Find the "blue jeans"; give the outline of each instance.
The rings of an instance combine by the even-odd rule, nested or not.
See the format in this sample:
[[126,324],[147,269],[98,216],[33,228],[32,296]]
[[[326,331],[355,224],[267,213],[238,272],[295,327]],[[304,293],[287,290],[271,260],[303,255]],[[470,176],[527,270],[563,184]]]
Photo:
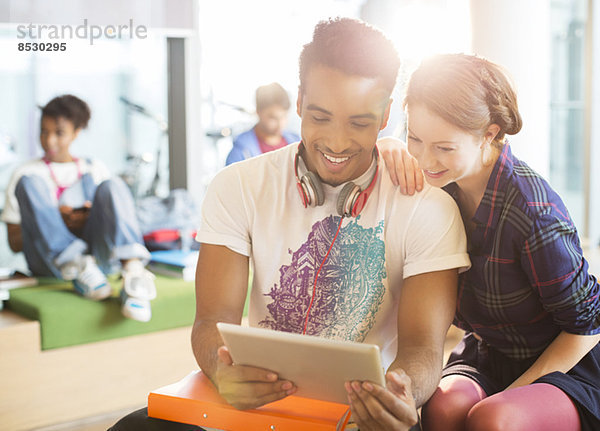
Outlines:
[[78,238],[67,228],[56,204],[51,197],[50,191],[45,181],[34,175],[21,177],[14,191],[20,207],[23,250],[30,271],[35,275],[42,276],[61,277],[59,267],[83,254],[93,254],[99,266],[105,273],[109,273],[118,261],[137,258],[147,262],[150,255],[144,245],[142,236],[136,216],[132,195],[123,181],[118,178],[109,179],[96,186],[90,174],[85,174],[81,178],[85,199],[93,202],[89,217],[83,229],[82,238]]

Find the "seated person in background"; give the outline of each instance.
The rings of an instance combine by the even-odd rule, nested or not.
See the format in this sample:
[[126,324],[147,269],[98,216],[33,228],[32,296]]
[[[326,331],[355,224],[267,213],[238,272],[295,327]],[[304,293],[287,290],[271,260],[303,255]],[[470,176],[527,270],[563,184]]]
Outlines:
[[[358,20],[340,18],[318,23],[312,41],[304,46],[300,59],[300,84],[297,111],[301,119],[302,142],[222,169],[209,186],[203,203],[202,222],[197,238],[201,242],[196,277],[197,312],[192,334],[192,346],[199,366],[229,403],[239,409],[255,408],[295,393],[294,382],[283,380],[271,371],[234,364],[215,326],[218,321],[240,324],[248,289],[249,266],[252,262],[253,276],[249,312],[249,325],[290,332],[379,345],[386,372],[386,388],[369,382],[346,382],[346,389],[354,421],[363,429],[409,429],[418,421],[417,408],[431,396],[441,377],[444,340],[455,311],[458,270],[469,266],[463,225],[457,208],[451,198],[440,190],[429,186],[420,195],[404,196],[393,184],[375,146],[379,131],[386,125],[400,62],[392,43],[381,32]],[[151,419],[142,409],[121,420],[111,430],[150,429],[190,429],[189,425],[173,428],[173,423]]]
[[232,149],[226,158],[226,165],[281,148],[300,139],[295,133],[285,130],[290,103],[288,95],[284,88],[277,82],[259,87],[256,91],[256,110],[258,117],[258,123],[251,129],[241,134],[234,140]]
[[119,178],[111,178],[106,167],[97,160],[80,159],[70,154],[70,147],[82,129],[86,127],[91,115],[88,104],[71,94],[54,98],[42,108],[40,138],[44,154],[42,158],[27,162],[15,170],[6,189],[6,202],[1,218],[7,225],[9,246],[15,252],[23,251],[29,268],[34,275],[56,277],[72,281],[76,291],[85,297],[94,300],[103,300],[112,294],[104,273],[112,270],[112,264],[122,262],[123,289],[121,293],[122,311],[125,316],[140,321],[149,321],[151,317],[150,301],[156,294],[153,275],[143,267],[150,255],[144,245],[136,217],[132,196],[125,184]]

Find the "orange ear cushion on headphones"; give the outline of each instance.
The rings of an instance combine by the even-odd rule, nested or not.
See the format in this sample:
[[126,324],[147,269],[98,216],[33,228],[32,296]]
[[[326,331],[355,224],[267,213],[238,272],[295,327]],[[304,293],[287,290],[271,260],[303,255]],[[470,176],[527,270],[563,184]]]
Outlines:
[[313,172],[308,171],[302,176],[301,180],[307,199],[308,206],[321,206],[324,202],[324,193],[320,181],[317,177]]

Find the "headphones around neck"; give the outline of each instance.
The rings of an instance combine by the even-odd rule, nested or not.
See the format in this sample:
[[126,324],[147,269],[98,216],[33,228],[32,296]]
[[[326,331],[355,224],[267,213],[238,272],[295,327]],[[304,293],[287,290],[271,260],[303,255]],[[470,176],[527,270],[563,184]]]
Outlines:
[[[366,204],[367,200],[375,185],[378,174],[378,151],[376,146],[373,151],[375,156],[376,164],[375,172],[369,184],[365,190],[361,190],[359,186],[352,182],[346,183],[340,192],[337,199],[336,206],[338,214],[343,217],[354,217],[358,216]],[[299,168],[300,150],[303,143],[301,142],[296,153],[294,165],[298,191],[300,195],[302,203],[305,208],[319,206],[324,203],[324,191],[320,180],[315,173],[308,171],[300,177],[299,172]]]

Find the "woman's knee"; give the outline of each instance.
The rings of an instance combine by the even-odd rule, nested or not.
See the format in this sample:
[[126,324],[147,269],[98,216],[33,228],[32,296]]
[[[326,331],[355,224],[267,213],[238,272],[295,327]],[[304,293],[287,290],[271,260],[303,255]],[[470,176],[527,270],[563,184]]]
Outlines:
[[475,382],[468,378],[460,376],[453,376],[444,378],[428,402],[423,406],[422,413],[423,428],[426,430],[445,430],[462,429],[468,412],[471,408],[485,396],[484,392]]
[[516,431],[515,411],[509,404],[498,402],[494,397],[490,397],[483,400],[472,407],[468,413],[466,420],[466,431],[496,431],[511,430]]
[[515,431],[535,431],[539,430],[548,431],[580,430],[580,422],[578,412],[572,400],[561,390],[555,386],[543,383],[538,383],[503,391],[483,400],[475,405],[468,413],[466,424],[467,431],[492,431],[509,429]]

